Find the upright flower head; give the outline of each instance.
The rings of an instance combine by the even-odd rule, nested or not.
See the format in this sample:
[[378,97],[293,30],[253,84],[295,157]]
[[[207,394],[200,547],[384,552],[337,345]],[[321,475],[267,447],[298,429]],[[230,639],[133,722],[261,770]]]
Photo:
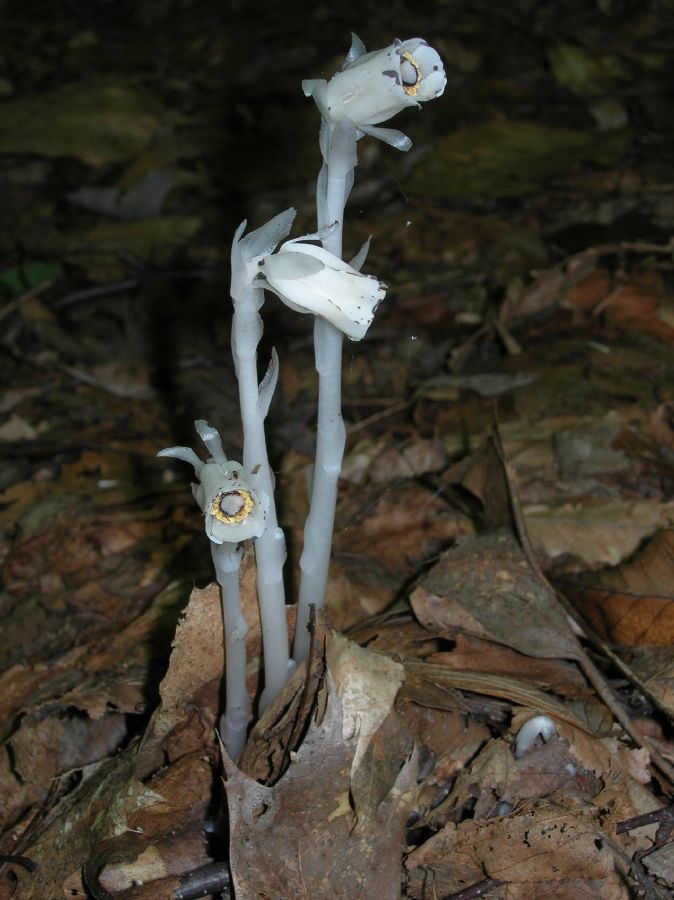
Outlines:
[[349,119],[361,131],[379,136],[379,129],[369,130],[374,126],[389,119],[408,106],[418,106],[422,102],[441,96],[447,83],[440,55],[422,39],[416,38],[401,41],[396,39],[390,46],[367,54],[361,42],[355,37],[344,67],[327,82],[322,79],[305,80],[302,84],[305,95],[313,97],[324,119],[331,124]]
[[305,238],[315,238],[314,234],[283,243],[279,251],[260,260],[258,267],[263,285],[273,291],[289,307],[301,313],[313,313],[324,318],[353,340],[359,340],[363,338],[373,319],[376,308],[385,296],[385,285],[373,276],[364,275],[347,263],[323,248],[304,242]]
[[260,500],[248,483],[248,479],[240,463],[226,460],[218,432],[201,419],[194,425],[212,456],[204,463],[190,447],[173,447],[162,450],[157,455],[161,457],[170,457],[184,460],[192,464],[199,483],[192,485],[192,492],[204,514],[206,534],[214,544],[234,543],[261,536],[265,527],[265,514]]

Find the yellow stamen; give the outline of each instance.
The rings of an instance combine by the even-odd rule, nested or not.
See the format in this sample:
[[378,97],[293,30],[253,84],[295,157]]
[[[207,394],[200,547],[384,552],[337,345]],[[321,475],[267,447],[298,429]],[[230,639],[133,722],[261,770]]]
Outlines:
[[[252,511],[255,505],[253,498],[247,490],[238,490],[232,491],[222,490],[213,499],[210,510],[210,514],[221,523],[228,525],[235,525],[244,521]],[[240,501],[240,505],[237,511],[230,515],[224,512],[221,507],[221,503],[225,497],[231,498],[235,498]]]
[[401,54],[402,58],[411,64],[414,69],[416,76],[414,83],[408,84],[403,83],[403,89],[409,96],[415,96],[418,91],[420,84],[422,80],[422,76],[418,64],[410,52],[406,51]]

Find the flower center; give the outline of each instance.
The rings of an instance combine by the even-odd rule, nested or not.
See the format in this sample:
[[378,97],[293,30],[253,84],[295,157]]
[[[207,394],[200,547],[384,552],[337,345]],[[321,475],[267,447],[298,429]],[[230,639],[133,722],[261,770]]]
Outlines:
[[410,52],[406,51],[402,53],[402,60],[400,69],[403,83],[403,89],[408,95],[412,96],[416,95],[422,80],[422,76],[418,64]]
[[233,525],[238,524],[245,520],[253,509],[255,503],[248,491],[241,490],[221,491],[214,498],[211,505],[210,514],[216,519],[224,524]]

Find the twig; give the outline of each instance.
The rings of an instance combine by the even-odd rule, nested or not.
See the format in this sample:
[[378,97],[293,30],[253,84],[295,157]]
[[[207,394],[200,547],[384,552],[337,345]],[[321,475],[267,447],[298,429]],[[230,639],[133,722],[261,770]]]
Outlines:
[[663,825],[674,826],[674,806],[669,806],[654,810],[647,813],[637,815],[616,824],[616,833],[621,834],[648,825],[656,823]]
[[204,897],[222,891],[229,890],[231,883],[231,879],[227,863],[219,862],[206,865],[184,876],[180,888],[176,889],[175,894],[176,900],[194,900],[194,898]]
[[492,878],[488,878],[458,892],[447,896],[442,900],[472,900],[486,895],[506,883],[498,879]]
[[30,872],[34,872],[38,867],[37,863],[27,857],[19,855],[11,855],[0,854],[0,863],[4,864],[17,865],[21,866]]
[[347,430],[347,436],[351,436],[352,434],[388,417],[404,410],[413,404],[415,397],[395,403],[387,408],[371,415],[349,426]]
[[49,289],[57,281],[58,276],[48,279],[33,287],[4,305],[0,310],[0,322],[20,309],[23,302],[35,297]]
[[59,307],[69,306],[79,302],[92,300],[101,297],[105,297],[135,289],[141,284],[140,279],[133,278],[91,287],[67,294],[57,299],[55,304]]

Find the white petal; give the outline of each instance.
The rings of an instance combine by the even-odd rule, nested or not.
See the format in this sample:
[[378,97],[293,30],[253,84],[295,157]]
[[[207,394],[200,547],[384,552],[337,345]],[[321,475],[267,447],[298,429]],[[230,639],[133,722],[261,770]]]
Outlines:
[[329,118],[327,99],[327,82],[323,79],[307,79],[302,81],[302,89],[306,97],[313,97],[316,104],[324,120]]
[[341,72],[337,73],[328,83],[325,101],[327,106],[329,119],[334,122],[344,119],[349,119],[357,125],[364,124],[376,124],[392,117],[405,107],[414,103],[403,90],[400,72],[400,59],[393,45],[386,49],[366,54],[358,58]]
[[447,82],[442,61],[438,53],[432,48],[426,45],[421,45],[413,55],[422,75],[422,79],[415,98],[422,102],[440,96],[443,92]]
[[408,106],[413,106],[442,94],[446,80],[441,60],[436,51],[419,37],[403,41],[396,40],[388,48],[358,55],[360,48],[350,54],[344,67],[326,83],[322,80],[304,81],[303,86],[306,95],[314,97],[324,119],[333,123],[349,120],[358,128],[376,125],[387,120]]
[[353,272],[357,272],[349,264],[329,251],[320,246],[313,244],[305,243],[304,244],[300,238],[284,243],[277,254],[266,261],[265,265],[272,259],[274,259],[282,253],[296,253],[312,257],[319,261],[326,267]]
[[396,129],[384,128],[379,126],[367,125],[361,125],[360,130],[366,134],[376,138],[403,152],[407,152],[412,146],[412,140],[402,132]]
[[310,254],[299,252],[295,253],[287,252],[280,252],[265,260],[264,267],[264,273],[270,284],[277,282],[308,278],[316,275],[324,270],[325,264]]
[[375,277],[363,275],[347,263],[322,248],[307,244],[284,245],[278,253],[266,259],[263,269],[268,285],[288,306],[297,311],[322,316],[351,338],[359,341],[365,334],[373,319],[376,308],[385,295],[385,287]]

